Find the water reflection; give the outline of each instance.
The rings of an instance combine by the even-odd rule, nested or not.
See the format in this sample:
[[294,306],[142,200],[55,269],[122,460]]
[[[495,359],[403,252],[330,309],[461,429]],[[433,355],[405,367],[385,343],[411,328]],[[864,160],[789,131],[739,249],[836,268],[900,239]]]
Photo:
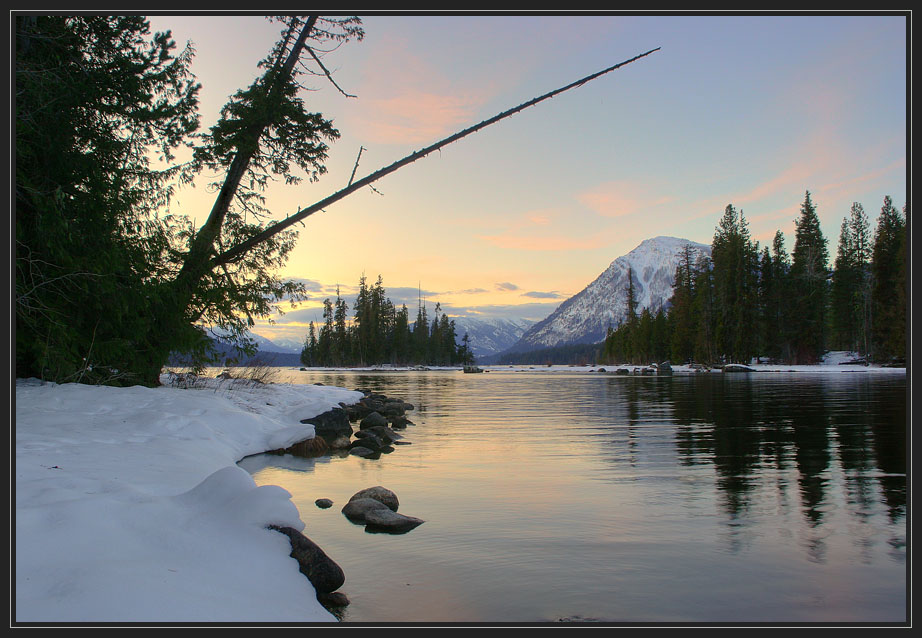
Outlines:
[[[551,377],[545,382],[536,375],[501,375],[501,384],[472,383],[469,377],[448,372],[426,374],[329,372],[318,376],[325,384],[399,395],[417,404],[411,418],[434,418],[471,427],[495,428],[501,418],[505,423],[533,422],[537,414],[549,422],[572,421],[574,413],[589,427],[576,432],[603,437],[594,452],[608,462],[633,468],[664,461],[644,458],[652,454],[662,454],[664,432],[671,430],[671,442],[679,468],[711,467],[714,471],[714,487],[727,528],[739,531],[770,509],[779,516],[800,515],[806,529],[814,531],[805,542],[817,560],[823,560],[823,522],[842,505],[854,525],[868,527],[883,502],[891,525],[906,520],[906,384],[903,376],[774,374],[704,375],[664,377]],[[905,542],[897,536],[889,542],[899,550]],[[605,386],[599,398],[599,381]]]
[[[853,524],[868,526],[882,498],[891,524],[904,521],[906,510],[905,448],[906,404],[904,379],[841,379],[827,376],[698,375],[663,379],[611,379],[607,387],[607,405],[615,407],[611,417],[624,423],[628,447],[632,450],[631,465],[637,464],[638,426],[668,406],[674,426],[674,442],[681,466],[712,466],[715,472],[715,486],[728,529],[739,529],[771,497],[781,517],[798,510],[808,531],[807,548],[813,560],[824,561],[824,521],[838,508],[840,482],[846,507]],[[800,503],[792,503],[789,492],[793,483]],[[892,538],[891,544],[899,548],[900,538]],[[866,535],[858,543],[870,542]]]
[[[642,377],[571,373],[495,371],[480,375],[433,371],[393,373],[329,372],[294,373],[292,381],[369,389],[415,403],[406,435],[412,443],[375,462],[354,457],[249,459],[248,470],[292,491],[315,540],[342,560],[350,575],[350,620],[529,620],[575,616],[620,620],[673,618],[687,620],[865,620],[902,618],[906,551],[906,376],[774,374]],[[381,555],[382,539],[351,535],[338,516],[316,512],[316,496],[344,497],[375,483],[395,489],[409,510],[428,522],[407,536],[388,540],[388,556]],[[399,588],[424,583],[438,600],[421,609],[422,598],[400,601],[379,585],[399,573]]]

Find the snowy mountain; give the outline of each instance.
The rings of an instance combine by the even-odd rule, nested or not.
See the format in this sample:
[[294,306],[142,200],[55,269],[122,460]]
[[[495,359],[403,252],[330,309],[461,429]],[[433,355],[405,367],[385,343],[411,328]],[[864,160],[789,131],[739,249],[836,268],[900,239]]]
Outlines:
[[527,329],[536,322],[527,319],[485,318],[460,317],[452,317],[455,322],[457,339],[459,344],[465,333],[469,336],[471,350],[476,357],[486,356],[502,352],[518,342]]
[[281,341],[276,342],[255,333],[250,333],[250,337],[254,340],[258,347],[259,352],[264,353],[295,353],[300,354],[303,344],[296,344],[290,341],[281,342]]
[[693,260],[702,253],[710,255],[710,246],[672,237],[661,236],[646,240],[628,254],[614,260],[609,267],[582,291],[565,301],[548,317],[532,326],[508,352],[521,352],[567,344],[599,342],[605,338],[608,326],[617,327],[626,317],[628,272],[632,271],[638,314],[646,307],[654,311],[665,306],[673,291],[675,271],[685,246],[690,245],[694,252]]

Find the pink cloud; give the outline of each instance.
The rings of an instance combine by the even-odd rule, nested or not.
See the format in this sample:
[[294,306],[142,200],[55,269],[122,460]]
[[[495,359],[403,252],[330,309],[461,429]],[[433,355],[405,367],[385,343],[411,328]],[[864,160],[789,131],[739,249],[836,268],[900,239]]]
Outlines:
[[570,238],[541,236],[537,237],[529,236],[499,235],[481,236],[477,238],[505,249],[509,249],[529,251],[556,251],[589,250],[598,248],[608,243],[605,239],[598,237],[583,239],[574,239]]
[[370,141],[381,143],[416,144],[431,142],[473,122],[474,115],[483,98],[470,95],[462,96],[407,89],[400,94],[385,98],[369,100],[362,124]]
[[377,49],[364,73],[364,81],[358,92],[361,99],[353,103],[355,127],[364,138],[376,143],[419,144],[432,142],[467,125],[476,123],[476,111],[489,97],[493,91],[489,80],[475,84],[446,76],[445,71],[412,49],[407,41],[398,37],[392,37],[377,42]]
[[590,190],[581,193],[576,196],[577,200],[600,215],[607,217],[620,217],[651,209],[651,207],[664,205],[675,201],[674,197],[655,194],[661,188],[652,184],[640,184],[634,181],[620,180],[603,183]]

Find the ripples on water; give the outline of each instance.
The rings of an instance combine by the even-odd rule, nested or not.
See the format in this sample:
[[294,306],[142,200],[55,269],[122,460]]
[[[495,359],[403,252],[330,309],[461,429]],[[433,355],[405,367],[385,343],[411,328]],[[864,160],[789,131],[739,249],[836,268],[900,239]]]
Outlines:
[[[262,455],[240,462],[260,484],[273,483],[289,489],[307,527],[304,531],[343,567],[348,579],[342,589],[352,601],[343,620],[357,622],[550,622],[561,620],[616,622],[900,622],[906,620],[906,378],[898,374],[782,374],[621,377],[591,373],[494,371],[470,376],[452,371],[368,373],[352,372],[285,372],[280,380],[370,389],[415,403],[404,445],[376,460],[336,455],[311,459]],[[367,533],[338,512],[352,493],[376,484],[397,492],[403,513],[425,519],[427,523],[400,537]],[[336,501],[331,510],[319,510],[312,502],[323,496]]]

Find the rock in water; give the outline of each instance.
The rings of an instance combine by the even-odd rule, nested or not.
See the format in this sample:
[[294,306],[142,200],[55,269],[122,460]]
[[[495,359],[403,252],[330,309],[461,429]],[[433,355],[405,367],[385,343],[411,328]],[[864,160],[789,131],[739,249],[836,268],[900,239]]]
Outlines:
[[381,486],[374,486],[359,491],[350,498],[350,502],[360,499],[369,498],[376,500],[384,504],[390,509],[395,512],[398,510],[399,506],[398,498],[394,492]]
[[387,419],[376,411],[370,413],[361,420],[360,425],[360,429],[365,429],[377,426],[387,426]]
[[353,431],[349,421],[348,413],[342,407],[337,407],[314,417],[303,419],[300,422],[313,425],[317,434],[324,436],[351,436]]
[[384,503],[372,498],[352,498],[342,509],[342,513],[351,521],[360,523],[365,522],[368,513],[375,510],[383,510],[392,511]]
[[309,580],[319,594],[327,594],[336,590],[344,584],[345,578],[343,570],[331,559],[324,553],[322,549],[300,532],[290,527],[282,527],[271,525],[269,528],[289,536],[291,548],[290,556],[298,561],[299,569]]
[[421,519],[397,513],[388,509],[375,509],[367,512],[365,516],[366,531],[399,534],[407,532],[425,522]]

